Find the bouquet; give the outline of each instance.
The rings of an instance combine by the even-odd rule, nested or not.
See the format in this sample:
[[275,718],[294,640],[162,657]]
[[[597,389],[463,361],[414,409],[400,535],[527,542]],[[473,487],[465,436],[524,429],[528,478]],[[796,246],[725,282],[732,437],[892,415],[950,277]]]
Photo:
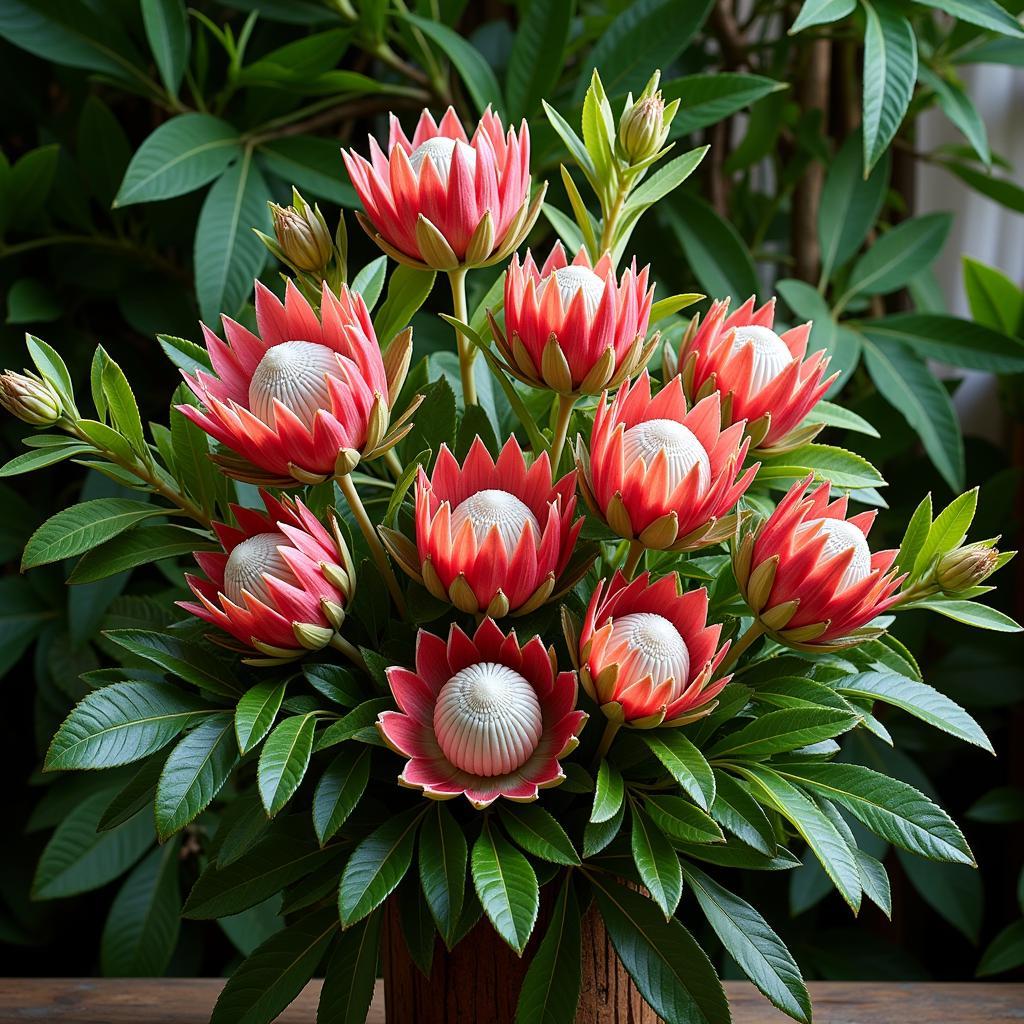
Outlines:
[[[515,1022],[646,1019],[717,1024],[730,1018],[720,980],[683,920],[701,914],[736,963],[773,1004],[798,1021],[810,1021],[811,1005],[796,962],[761,913],[726,887],[730,870],[786,871],[808,850],[855,914],[865,898],[891,913],[887,872],[857,841],[867,831],[922,858],[973,864],[958,826],[922,792],[857,760],[856,732],[893,742],[875,708],[888,704],[966,742],[992,749],[975,720],[923,680],[912,655],[886,631],[894,616],[921,609],[994,630],[1020,627],[976,600],[1009,557],[991,538],[966,542],[977,500],[972,490],[937,512],[924,497],[896,550],[876,550],[871,531],[884,481],[864,458],[818,439],[824,429],[873,432],[861,417],[826,400],[837,381],[811,323],[782,324],[773,301],[717,296],[702,315],[679,316],[704,295],[656,296],[653,270],[630,254],[638,220],[693,172],[705,149],[667,158],[678,101],[665,105],[655,76],[616,120],[596,71],[583,106],[583,138],[549,105],[545,112],[576,164],[561,172],[575,220],[546,208],[561,240],[529,250],[546,191],[530,179],[530,134],[487,111],[470,134],[450,108],[438,122],[425,110],[410,136],[393,115],[388,143],[344,153],[365,231],[386,254],[349,277],[347,237],[295,191],[291,207],[272,206],[274,237],[260,236],[285,269],[275,290],[257,281],[250,320],[203,326],[203,344],[162,335],[161,348],[183,374],[166,424],[143,424],[129,381],[102,346],[92,359],[87,410],[60,355],[38,337],[26,341],[35,370],[0,378],[0,402],[36,430],[5,476],[74,460],[138,494],[90,499],[57,513],[26,544],[25,567],[74,558],[72,585],[158,562],[168,584],[105,640],[111,664],[86,673],[87,692],[51,740],[45,771],[134,768],[96,807],[93,825],[145,850],[189,851],[199,867],[184,916],[227,919],[282,893],[285,925],[255,949],[225,985],[213,1022],[270,1022],[321,968],[320,1021],[363,1021],[382,954],[390,1020]],[[440,275],[448,279],[454,352],[418,358],[409,323]],[[470,309],[466,282],[490,266],[492,284]]]

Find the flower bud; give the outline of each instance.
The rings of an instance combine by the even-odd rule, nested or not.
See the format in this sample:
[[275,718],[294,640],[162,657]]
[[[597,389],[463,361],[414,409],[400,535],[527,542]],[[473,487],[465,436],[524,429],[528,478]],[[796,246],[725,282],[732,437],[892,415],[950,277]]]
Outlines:
[[322,273],[332,259],[334,248],[330,232],[324,219],[317,206],[309,207],[296,192],[295,205],[286,207],[270,204],[275,235],[286,258],[297,270],[312,273]]
[[17,418],[26,423],[36,427],[50,427],[59,420],[63,411],[60,399],[55,390],[49,383],[33,375],[22,374],[7,370],[0,377],[0,405]]
[[960,593],[981,584],[998,568],[999,552],[995,547],[982,543],[975,543],[955,549],[941,557],[936,568],[936,579],[943,591],[948,594]]
[[619,140],[623,151],[630,164],[638,164],[655,155],[667,137],[669,127],[665,122],[665,103],[659,90],[653,95],[643,98],[624,112],[619,124]]

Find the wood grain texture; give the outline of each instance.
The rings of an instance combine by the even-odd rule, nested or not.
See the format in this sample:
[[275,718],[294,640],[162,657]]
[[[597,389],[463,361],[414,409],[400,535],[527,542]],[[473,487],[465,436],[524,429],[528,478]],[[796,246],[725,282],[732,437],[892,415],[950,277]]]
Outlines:
[[[205,1024],[224,981],[220,979],[0,979],[0,1024]],[[1024,1021],[1024,984],[974,983],[955,984],[811,982],[815,1024],[1017,1024]],[[782,1024],[790,1020],[768,1005],[748,983],[725,982],[735,1024]],[[320,983],[314,981],[279,1019],[280,1024],[314,1024]],[[367,1024],[384,1024],[384,991],[379,982]]]

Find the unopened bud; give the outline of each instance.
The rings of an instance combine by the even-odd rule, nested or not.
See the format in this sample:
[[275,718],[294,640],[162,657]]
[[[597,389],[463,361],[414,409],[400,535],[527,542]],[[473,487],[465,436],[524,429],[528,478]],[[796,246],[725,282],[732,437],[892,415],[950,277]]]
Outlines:
[[50,427],[59,420],[63,411],[60,399],[55,390],[49,383],[33,375],[22,374],[7,370],[0,377],[0,405],[17,418],[28,424],[38,427]]
[[667,135],[667,128],[664,124],[665,105],[660,93],[640,100],[625,113],[620,121],[619,138],[624,153],[631,164],[638,164],[652,156],[659,150]]
[[936,567],[936,579],[943,591],[948,594],[959,593],[981,584],[999,567],[999,551],[994,546],[978,543],[958,548],[942,556]]
[[334,248],[330,233],[324,218],[316,206],[311,207],[297,196],[296,206],[282,207],[276,204],[271,204],[274,231],[281,249],[287,259],[297,270],[312,273],[322,273],[332,259]]

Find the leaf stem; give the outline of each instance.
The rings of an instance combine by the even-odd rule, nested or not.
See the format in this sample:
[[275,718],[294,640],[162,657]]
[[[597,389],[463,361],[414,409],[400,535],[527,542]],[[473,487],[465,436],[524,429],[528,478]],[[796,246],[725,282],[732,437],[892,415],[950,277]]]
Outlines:
[[362,655],[356,647],[337,633],[336,632],[329,642],[329,645],[349,658],[356,666],[365,671],[367,667]]
[[732,644],[724,659],[720,664],[716,674],[719,678],[726,673],[729,669],[743,654],[749,647],[765,633],[765,628],[759,620],[755,619],[751,626]]
[[550,453],[552,478],[556,477],[559,464],[566,440],[570,420],[575,403],[575,396],[569,395],[558,395],[558,411]]
[[[472,342],[456,329],[456,339],[458,351],[463,394],[464,408],[478,404],[473,369],[473,364],[476,352]],[[467,272],[465,268],[458,268],[447,273],[452,293],[454,318],[465,323],[469,321],[467,307],[465,281]]]
[[605,729],[593,759],[593,765],[596,767],[608,752],[613,741],[618,732],[624,723],[622,720],[617,721],[608,718]]
[[637,568],[645,550],[644,546],[639,540],[631,540],[629,543],[629,550],[622,570],[627,580],[631,580],[634,576]]

